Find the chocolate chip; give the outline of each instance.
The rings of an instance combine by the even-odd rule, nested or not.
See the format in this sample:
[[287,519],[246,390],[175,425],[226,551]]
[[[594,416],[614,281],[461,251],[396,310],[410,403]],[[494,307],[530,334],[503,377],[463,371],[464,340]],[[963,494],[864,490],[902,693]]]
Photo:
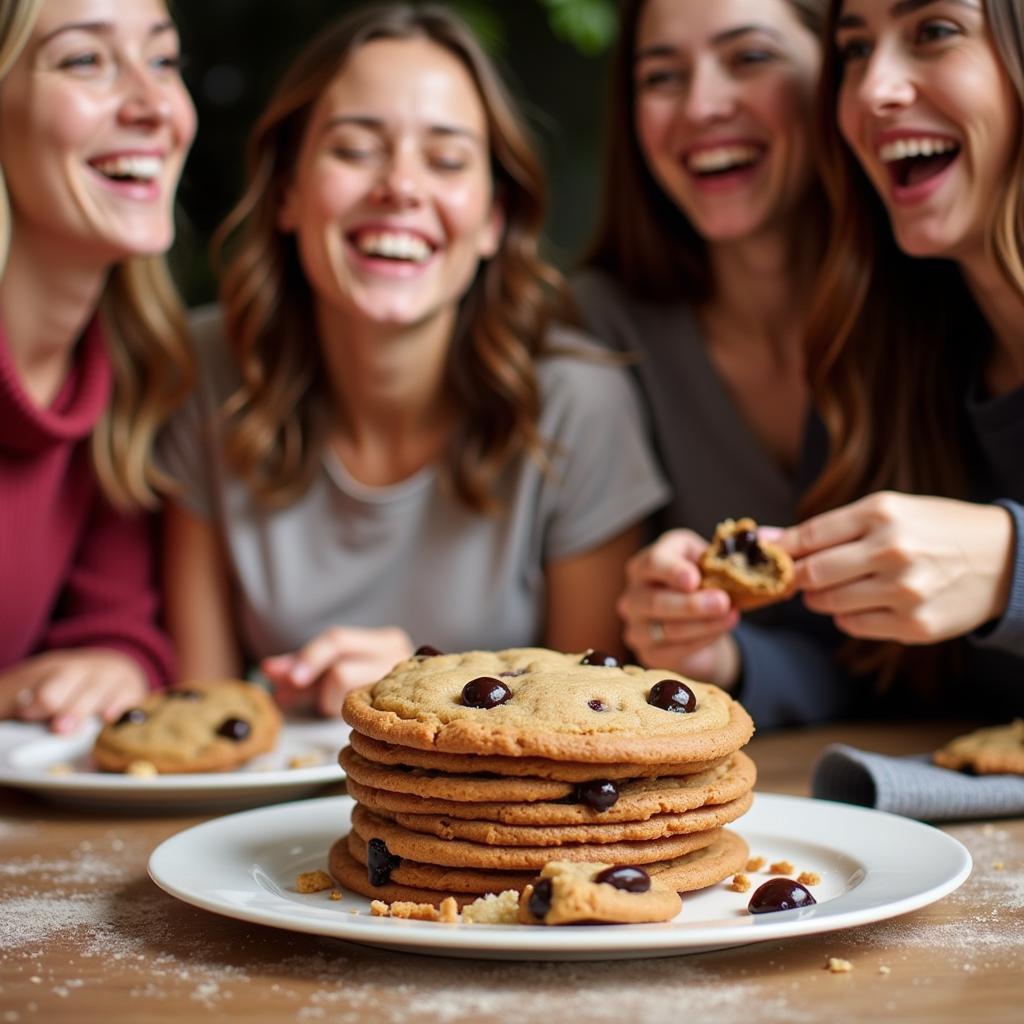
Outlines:
[[607,883],[618,889],[634,893],[642,893],[650,890],[651,882],[649,875],[643,870],[637,867],[629,866],[613,866],[602,871],[592,879],[597,883]]
[[237,742],[247,739],[251,733],[251,726],[247,721],[237,718],[228,718],[224,720],[216,731],[217,735]]
[[544,918],[551,909],[552,897],[552,883],[550,879],[540,879],[535,885],[528,902],[528,908],[531,914],[538,918]]
[[368,879],[370,884],[378,887],[387,884],[390,880],[392,872],[401,865],[401,857],[391,854],[384,840],[379,838],[373,838],[368,841],[367,848],[367,865]]
[[120,726],[128,724],[140,724],[146,720],[147,716],[146,712],[142,709],[137,707],[126,710],[115,722],[115,726]]
[[603,667],[619,667],[620,663],[618,659],[612,655],[596,649],[591,649],[581,660],[581,664]]
[[647,700],[649,704],[662,709],[679,713],[689,713],[697,710],[697,701],[694,692],[685,684],[676,680],[666,679],[657,683],[651,688]]
[[759,914],[799,908],[815,904],[816,900],[807,888],[799,882],[786,878],[774,878],[762,884],[753,894],[748,904],[748,911],[752,914]]
[[619,791],[614,782],[607,780],[592,780],[579,784],[576,788],[576,796],[578,801],[585,804],[595,811],[599,812],[607,810],[619,800]]
[[604,712],[608,710],[608,706],[600,699],[593,699],[588,701],[588,705],[594,712]]
[[464,685],[462,692],[462,702],[465,706],[483,709],[490,709],[506,702],[511,699],[512,693],[508,686],[496,678],[484,676],[473,680]]
[[414,653],[414,657],[432,657],[441,656],[445,653],[432,646],[428,645],[419,646]]
[[720,557],[725,557],[738,552],[752,567],[768,562],[767,557],[759,545],[756,533],[750,530],[742,530],[723,538],[718,552]]

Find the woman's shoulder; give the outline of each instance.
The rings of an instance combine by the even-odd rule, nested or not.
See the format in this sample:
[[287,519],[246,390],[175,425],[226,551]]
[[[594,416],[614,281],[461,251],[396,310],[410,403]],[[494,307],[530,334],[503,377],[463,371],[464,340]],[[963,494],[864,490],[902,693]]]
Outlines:
[[226,334],[222,310],[217,303],[192,308],[188,314],[189,327],[196,353],[201,387],[218,398],[223,398],[237,387],[240,379],[230,348]]
[[623,357],[611,352],[591,335],[577,328],[557,323],[549,329],[544,353],[537,363],[538,378],[545,407],[603,408],[610,402],[617,402],[630,393],[632,387]]

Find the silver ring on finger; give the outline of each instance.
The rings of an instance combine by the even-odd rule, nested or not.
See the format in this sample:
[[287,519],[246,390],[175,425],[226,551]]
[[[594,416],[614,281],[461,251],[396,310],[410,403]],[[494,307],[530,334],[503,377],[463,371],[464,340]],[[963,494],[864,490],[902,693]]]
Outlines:
[[648,622],[648,630],[650,638],[654,644],[661,644],[665,639],[665,630],[663,624],[655,619]]

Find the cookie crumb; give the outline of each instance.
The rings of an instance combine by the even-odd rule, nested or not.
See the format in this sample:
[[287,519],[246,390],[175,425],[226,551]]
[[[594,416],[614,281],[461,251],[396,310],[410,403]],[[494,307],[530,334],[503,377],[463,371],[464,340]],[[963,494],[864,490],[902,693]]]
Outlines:
[[887,975],[891,973],[891,968],[887,965],[880,965],[878,969],[878,973],[883,975]]
[[48,775],[60,776],[69,775],[74,773],[74,769],[71,764],[64,762],[57,762],[49,766],[46,770]]
[[811,871],[803,871],[798,875],[797,880],[801,885],[810,886],[819,885],[821,882],[821,877],[818,873]]
[[728,887],[730,891],[742,893],[746,892],[750,889],[752,884],[749,878],[744,874],[735,874],[730,885]]
[[490,893],[473,901],[462,910],[461,918],[464,923],[473,924],[514,924],[518,922],[519,891],[513,890],[506,890],[499,894]]
[[371,915],[381,917],[389,917],[410,920],[433,921],[441,920],[441,914],[437,906],[427,903],[419,903],[408,901],[395,901],[389,904],[375,899],[371,904]]
[[329,895],[330,900],[335,901],[339,901],[343,899],[343,895],[341,891],[337,889],[333,889]]
[[1005,870],[1005,863],[1002,861],[997,861],[992,864],[993,869],[997,871],[1001,871]]
[[828,971],[832,973],[850,973],[853,969],[853,965],[851,961],[842,958],[830,957],[826,966]]
[[749,859],[746,864],[745,870],[749,872],[754,872],[759,870],[765,866],[765,858],[758,856]]
[[446,897],[440,904],[438,910],[438,917],[441,922],[446,923],[457,923],[459,920],[459,910],[457,901],[452,897]]
[[153,777],[159,774],[156,768],[151,762],[141,760],[130,762],[125,770],[125,774],[131,775],[137,777]]
[[321,870],[300,873],[296,878],[295,891],[306,894],[334,888],[335,883],[331,876]]
[[773,874],[791,875],[794,870],[794,865],[787,860],[782,860],[771,863],[768,871]]
[[323,760],[319,754],[310,752],[293,756],[289,759],[287,764],[289,769],[297,769],[318,766]]

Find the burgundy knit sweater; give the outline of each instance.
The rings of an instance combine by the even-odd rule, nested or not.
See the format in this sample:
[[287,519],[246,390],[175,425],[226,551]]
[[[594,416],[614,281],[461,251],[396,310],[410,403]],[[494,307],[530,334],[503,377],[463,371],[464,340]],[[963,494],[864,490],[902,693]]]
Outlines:
[[52,649],[105,648],[123,652],[138,661],[154,687],[170,680],[176,670],[169,640],[156,623],[158,601],[153,576],[152,517],[118,514],[103,498],[92,470],[88,439],[109,398],[112,373],[101,330],[94,320],[78,344],[73,370],[50,408],[41,410],[23,390],[12,362],[5,334],[0,329],[0,671],[34,654]]

